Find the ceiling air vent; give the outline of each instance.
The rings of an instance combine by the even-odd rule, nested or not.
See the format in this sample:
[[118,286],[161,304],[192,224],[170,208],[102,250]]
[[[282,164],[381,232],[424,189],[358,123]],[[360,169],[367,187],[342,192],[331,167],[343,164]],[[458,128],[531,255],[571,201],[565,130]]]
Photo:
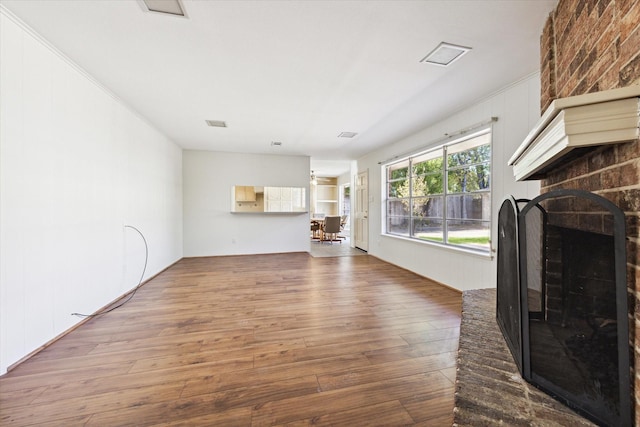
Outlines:
[[165,14],[174,16],[187,17],[183,4],[180,0],[138,0],[138,2],[144,11]]
[[352,138],[356,136],[358,134],[354,132],[342,132],[337,136],[340,138]]
[[206,124],[211,127],[227,127],[227,125],[225,121],[215,120],[205,120]]
[[471,50],[471,48],[447,43],[442,41],[439,45],[424,58],[420,62],[428,63],[440,66],[448,66],[460,58],[469,51]]

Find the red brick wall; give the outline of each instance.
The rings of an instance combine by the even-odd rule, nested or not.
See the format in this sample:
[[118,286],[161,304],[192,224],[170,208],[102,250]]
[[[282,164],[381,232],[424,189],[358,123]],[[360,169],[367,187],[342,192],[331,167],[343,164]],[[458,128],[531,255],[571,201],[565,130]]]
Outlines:
[[541,39],[541,72],[542,78],[541,109],[543,112],[553,99],[633,85],[640,83],[640,0],[559,0],[557,8],[550,16],[545,26]]
[[[557,7],[550,15],[541,35],[541,113],[545,110],[553,99],[640,84],[640,0],[559,0]],[[640,205],[640,139],[627,143],[599,148],[553,171],[541,182],[542,192],[560,188],[582,189],[596,193],[612,201],[625,212],[627,220],[627,277],[630,305],[631,347],[634,351],[635,366],[640,367],[640,292],[635,283],[640,284],[640,257],[638,228]],[[640,368],[635,375],[635,423],[640,427]]]

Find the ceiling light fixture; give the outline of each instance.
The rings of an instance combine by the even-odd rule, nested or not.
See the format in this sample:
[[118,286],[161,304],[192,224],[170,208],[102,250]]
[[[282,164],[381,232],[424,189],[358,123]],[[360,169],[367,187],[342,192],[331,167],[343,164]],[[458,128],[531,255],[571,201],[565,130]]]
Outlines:
[[138,0],[138,2],[145,12],[152,12],[171,15],[174,16],[187,17],[184,6],[180,0]]
[[227,125],[225,121],[215,120],[205,120],[206,124],[211,127],[227,127]]
[[442,41],[439,45],[424,58],[420,62],[428,63],[440,66],[448,66],[460,58],[473,48],[451,44]]
[[356,136],[358,134],[354,132],[342,132],[337,136],[340,138],[352,138]]

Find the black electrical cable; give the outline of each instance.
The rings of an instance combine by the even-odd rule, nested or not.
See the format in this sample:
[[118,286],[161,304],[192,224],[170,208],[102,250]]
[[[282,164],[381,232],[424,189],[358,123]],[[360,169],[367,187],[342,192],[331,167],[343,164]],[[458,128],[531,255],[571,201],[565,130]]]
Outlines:
[[92,314],[70,313],[74,316],[89,317],[94,317],[108,313],[122,306],[131,300],[141,286],[147,266],[148,258],[148,245],[145,237],[142,232],[135,227],[129,225],[125,225],[124,228],[130,228],[136,231],[141,237],[144,243],[145,247],[145,260],[143,269],[139,281],[137,285],[126,300],[116,306],[104,311]]

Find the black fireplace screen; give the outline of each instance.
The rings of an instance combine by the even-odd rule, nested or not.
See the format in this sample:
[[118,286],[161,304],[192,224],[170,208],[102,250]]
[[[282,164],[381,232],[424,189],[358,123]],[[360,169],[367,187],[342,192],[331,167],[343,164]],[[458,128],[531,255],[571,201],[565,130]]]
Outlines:
[[630,373],[629,342],[625,258],[625,228],[624,215],[615,205],[595,194],[574,190],[560,190],[539,196],[522,207],[513,199],[506,199],[499,213],[498,246],[498,295],[497,320],[523,377],[536,386],[601,425],[631,425]]
[[517,201],[511,197],[504,200],[499,212],[498,223],[498,234],[497,279],[498,283],[497,290],[497,310],[496,317],[498,324],[502,331],[508,346],[519,369],[522,373],[522,312],[521,290],[519,284],[519,277],[520,273],[519,262],[517,215],[519,211]]

